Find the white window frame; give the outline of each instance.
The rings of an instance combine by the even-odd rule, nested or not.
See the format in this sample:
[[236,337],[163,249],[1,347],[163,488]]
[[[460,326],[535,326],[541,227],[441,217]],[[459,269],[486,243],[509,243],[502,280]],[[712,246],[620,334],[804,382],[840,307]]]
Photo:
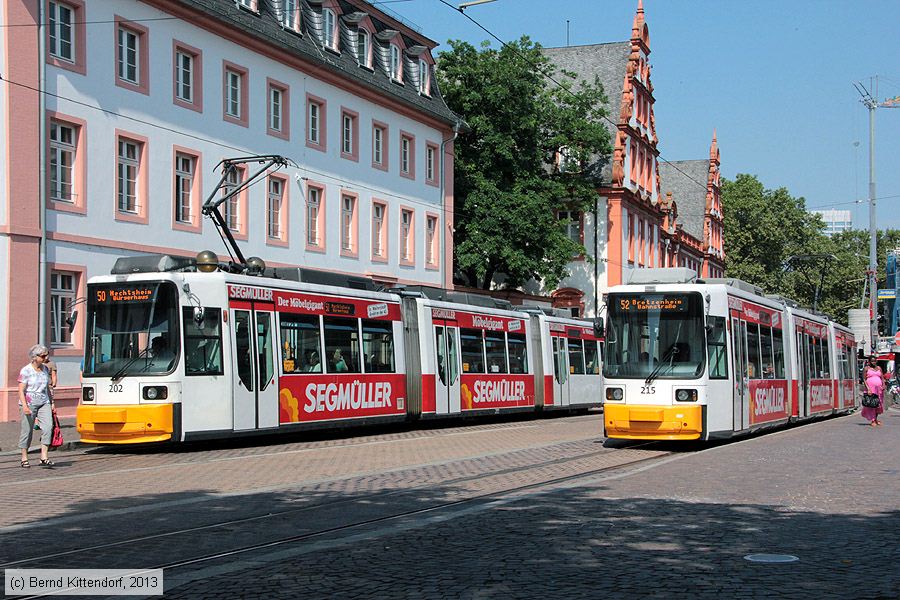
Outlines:
[[428,63],[424,59],[420,58],[418,62],[419,72],[419,92],[424,95],[429,95],[430,89],[430,72]]
[[353,154],[353,119],[352,115],[343,112],[342,117],[342,142],[341,151],[345,154]]
[[[224,219],[229,230],[236,232],[241,232],[240,211],[240,194],[235,194],[228,199],[224,204]],[[223,197],[239,186],[242,181],[242,173],[237,169],[229,170],[223,183]]]
[[283,103],[284,91],[276,86],[270,86],[268,95],[269,107],[269,129],[282,133],[283,121]]
[[[117,74],[120,80],[135,85],[139,85],[141,80],[140,63],[140,34],[137,32],[125,26],[119,25],[117,33],[117,41],[119,50],[117,60]],[[133,75],[129,76],[129,70],[133,71]]]
[[379,165],[384,165],[384,151],[383,153],[384,145],[384,137],[385,131],[383,127],[376,125],[373,128],[373,162]]
[[139,214],[138,197],[138,179],[140,171],[140,162],[141,150],[140,143],[126,138],[118,138],[117,143],[117,176],[116,189],[117,210],[122,213]]
[[426,239],[425,243],[426,253],[426,264],[434,264],[434,249],[435,237],[437,229],[437,217],[428,215],[426,215]]
[[319,212],[321,208],[322,200],[322,189],[314,187],[308,187],[307,194],[307,244],[311,246],[320,246],[319,237]]
[[317,102],[311,100],[308,104],[307,119],[307,137],[308,141],[319,146],[320,143],[321,105]]
[[427,181],[435,181],[435,158],[436,154],[435,149],[433,146],[426,145],[425,175]]
[[300,14],[298,5],[300,0],[283,0],[282,9],[282,24],[285,28],[296,31],[299,27]]
[[384,222],[384,214],[386,209],[385,205],[375,203],[373,207],[372,234],[372,251],[374,256],[382,257],[384,249],[382,241]]
[[176,99],[193,105],[195,96],[194,90],[195,70],[195,63],[196,57],[192,54],[182,49],[176,49],[176,56],[175,74],[176,82]]
[[192,224],[192,206],[193,184],[195,173],[195,158],[187,154],[177,153],[175,159],[175,221],[184,224]]
[[366,67],[370,66],[369,60],[370,38],[368,31],[362,28],[358,28],[357,33],[357,43],[356,47],[358,64]]
[[236,119],[240,119],[242,114],[242,105],[243,99],[241,96],[243,74],[230,68],[226,68],[225,73],[226,82],[225,89],[226,96],[225,107],[225,114]]
[[400,48],[395,44],[390,44],[390,78],[396,81],[402,82],[402,64]]
[[401,173],[408,174],[410,173],[410,156],[411,140],[405,136],[401,136],[401,144],[400,167]]
[[70,346],[74,345],[66,320],[77,296],[78,273],[68,271],[52,270],[50,277],[50,296],[51,316],[50,323],[51,337],[50,341],[52,346]]
[[267,189],[267,234],[270,239],[281,239],[283,234],[281,224],[281,216],[284,194],[284,181],[276,177],[269,177]]
[[356,198],[348,195],[342,195],[341,206],[341,248],[345,251],[352,252],[354,247],[353,232],[353,220],[356,204]]
[[581,214],[577,211],[561,210],[557,212],[557,217],[559,221],[567,220],[569,221],[566,225],[565,234],[569,239],[577,243],[581,244]]
[[62,2],[50,1],[48,5],[49,37],[49,46],[47,50],[51,56],[74,64],[76,56],[74,19],[77,10],[72,6]]
[[333,10],[328,8],[323,8],[322,11],[323,35],[323,46],[330,49],[335,50],[336,46],[335,40],[336,38],[335,32],[336,16]]
[[[50,199],[55,202],[75,203],[75,170],[77,127],[52,119],[50,126]],[[62,135],[65,130],[69,132],[68,141]]]
[[411,261],[410,243],[411,233],[413,225],[413,214],[411,210],[401,209],[400,230],[400,247],[401,259],[408,262]]

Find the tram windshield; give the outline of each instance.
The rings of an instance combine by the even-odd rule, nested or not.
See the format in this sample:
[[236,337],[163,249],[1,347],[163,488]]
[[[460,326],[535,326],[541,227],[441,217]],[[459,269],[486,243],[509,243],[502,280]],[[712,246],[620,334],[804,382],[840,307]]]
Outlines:
[[168,373],[174,369],[180,349],[178,321],[177,290],[173,282],[148,282],[120,284],[93,284],[89,286],[87,308],[87,341],[83,370],[84,376],[107,376],[117,379],[130,375]]
[[681,294],[673,293],[645,294],[610,294],[608,302],[608,319],[603,373],[605,377],[635,379],[650,379],[697,378],[704,372],[706,355],[702,297],[696,293]]

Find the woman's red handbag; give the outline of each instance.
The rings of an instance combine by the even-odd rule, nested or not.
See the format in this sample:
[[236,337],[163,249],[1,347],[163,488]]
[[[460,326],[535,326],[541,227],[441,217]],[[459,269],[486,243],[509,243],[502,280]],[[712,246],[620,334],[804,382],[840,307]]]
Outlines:
[[55,412],[53,414],[53,428],[51,441],[50,446],[51,450],[57,448],[63,445],[64,441],[63,436],[60,425],[59,420]]

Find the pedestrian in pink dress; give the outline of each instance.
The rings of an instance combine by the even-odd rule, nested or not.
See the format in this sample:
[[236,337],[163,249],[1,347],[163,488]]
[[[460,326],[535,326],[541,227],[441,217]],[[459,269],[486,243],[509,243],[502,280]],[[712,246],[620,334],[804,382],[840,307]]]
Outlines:
[[883,421],[879,421],[878,416],[884,412],[884,384],[885,386],[884,374],[877,362],[875,356],[870,356],[863,375],[867,393],[876,395],[879,400],[879,406],[874,408],[868,407],[862,407],[861,414],[866,420],[870,421],[870,425],[874,427],[883,425]]

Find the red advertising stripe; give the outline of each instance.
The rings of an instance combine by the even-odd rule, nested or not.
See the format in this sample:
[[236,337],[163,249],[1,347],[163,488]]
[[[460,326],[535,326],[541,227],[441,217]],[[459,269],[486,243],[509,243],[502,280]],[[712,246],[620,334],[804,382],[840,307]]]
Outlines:
[[353,374],[349,375],[285,375],[280,379],[281,385],[279,402],[281,423],[308,422],[350,418],[395,415],[403,415],[406,411],[405,374]]
[[750,423],[752,424],[788,418],[788,389],[787,380],[749,380],[750,398]]
[[534,377],[529,375],[496,375],[482,374],[470,375],[462,374],[461,379],[461,411],[513,407],[534,406]]
[[815,379],[810,380],[809,389],[811,413],[831,409],[833,404],[832,401],[832,389],[831,380],[825,379]]
[[514,333],[525,333],[525,320],[520,318],[514,318],[502,316],[472,313],[463,311],[438,308],[432,308],[432,319],[456,320],[455,324],[460,327],[493,331],[504,331]]

